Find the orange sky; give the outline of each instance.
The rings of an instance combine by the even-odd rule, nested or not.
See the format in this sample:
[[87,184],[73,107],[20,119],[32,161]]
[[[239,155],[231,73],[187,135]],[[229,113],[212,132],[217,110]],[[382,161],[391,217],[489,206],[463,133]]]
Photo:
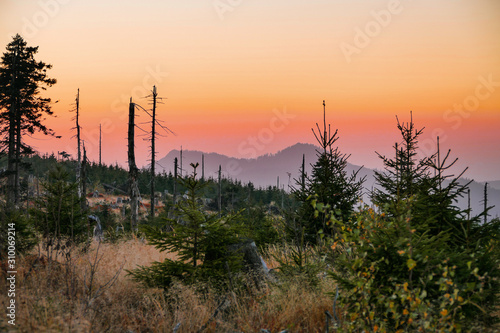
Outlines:
[[[341,151],[352,154],[349,162],[374,167],[381,167],[374,151],[390,154],[392,145],[398,138],[394,115],[408,121],[411,109],[417,125],[427,129],[422,139],[423,153],[430,152],[434,135],[440,134],[445,149],[451,148],[464,166],[470,166],[469,177],[484,180],[500,179],[500,155],[497,151],[500,140],[500,2],[496,0],[387,0],[383,1],[321,0],[306,1],[290,0],[215,0],[193,1],[156,0],[141,1],[53,0],[0,0],[0,45],[7,45],[14,33],[21,33],[30,45],[40,45],[38,58],[55,66],[50,73],[59,82],[44,94],[59,101],[53,108],[58,117],[46,120],[63,139],[59,140],[37,137],[29,141],[41,151],[73,151],[76,143],[68,129],[72,127],[70,110],[78,87],[81,93],[81,121],[89,157],[94,160],[98,159],[97,143],[99,123],[103,125],[103,162],[126,164],[127,101],[132,96],[135,102],[148,107],[146,96],[154,83],[160,95],[167,98],[158,110],[159,118],[178,135],[158,139],[158,154],[160,158],[173,148],[196,149],[243,157],[275,152],[297,142],[315,142],[310,129],[322,116],[322,99],[327,101],[328,120],[339,130]],[[147,143],[138,140],[138,163],[145,166],[148,156]],[[143,113],[137,121],[146,122],[149,118]]]

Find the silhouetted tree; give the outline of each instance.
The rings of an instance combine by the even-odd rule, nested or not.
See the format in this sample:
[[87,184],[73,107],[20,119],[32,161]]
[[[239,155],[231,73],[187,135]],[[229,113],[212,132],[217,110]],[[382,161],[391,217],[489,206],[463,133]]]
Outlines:
[[0,65],[0,129],[4,134],[0,143],[1,152],[7,151],[8,159],[7,178],[7,200],[10,207],[19,203],[19,173],[21,162],[21,156],[34,153],[33,149],[22,140],[22,135],[40,132],[46,135],[54,135],[53,131],[42,123],[44,114],[53,115],[50,104],[51,98],[43,98],[39,96],[40,90],[45,90],[45,86],[52,86],[57,81],[48,77],[46,72],[52,66],[35,60],[34,56],[38,51],[38,47],[29,47],[24,39],[18,33],[7,46],[7,51],[3,54]]
[[299,241],[301,232],[305,233],[304,240],[309,243],[316,243],[318,236],[318,232],[329,230],[333,232],[333,228],[327,228],[330,217],[322,213],[318,214],[307,200],[314,195],[317,201],[328,206],[336,213],[336,217],[346,222],[348,221],[361,194],[364,178],[357,179],[358,170],[349,175],[347,173],[347,162],[349,155],[341,153],[339,149],[335,144],[339,138],[337,134],[338,130],[332,133],[329,124],[327,129],[325,104],[323,100],[324,113],[322,130],[317,123],[317,131],[312,130],[321,148],[317,150],[318,161],[313,165],[311,176],[305,176],[304,161],[302,165],[301,179],[297,181],[298,189],[294,189],[293,193],[298,201],[302,203],[298,211],[298,216],[293,217],[293,223],[289,225],[289,230],[295,234],[295,241]]
[[384,172],[375,172],[375,176],[378,186],[372,193],[372,201],[387,214],[395,216],[400,213],[393,209],[401,201],[411,199],[411,209],[415,228],[420,231],[429,233],[436,236],[442,232],[446,233],[449,244],[458,247],[472,245],[477,239],[474,235],[480,231],[480,216],[470,217],[470,210],[457,208],[458,199],[466,195],[470,181],[464,185],[459,182],[466,169],[456,176],[446,174],[447,170],[454,166],[458,159],[449,161],[451,150],[442,156],[439,145],[439,136],[437,140],[436,153],[428,157],[418,158],[417,154],[419,137],[424,129],[417,129],[411,117],[410,123],[400,123],[397,118],[397,125],[402,137],[402,142],[395,144],[395,158],[389,158],[379,155],[383,161],[385,168]]

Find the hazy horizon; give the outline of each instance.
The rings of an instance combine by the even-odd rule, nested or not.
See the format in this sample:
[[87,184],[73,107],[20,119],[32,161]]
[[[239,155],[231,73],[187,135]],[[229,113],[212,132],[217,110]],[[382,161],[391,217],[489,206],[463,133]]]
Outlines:
[[[160,96],[165,98],[158,108],[158,117],[178,135],[158,138],[157,151],[159,159],[173,149],[211,151],[233,157],[246,158],[277,152],[298,142],[316,144],[311,128],[324,117],[322,101],[326,100],[327,120],[339,133],[338,145],[343,153],[351,154],[350,163],[376,169],[383,167],[375,152],[390,156],[395,142],[400,140],[395,115],[403,122],[409,121],[411,110],[417,128],[427,127],[420,141],[423,155],[434,152],[436,135],[441,137],[442,151],[452,150],[452,158],[459,157],[457,169],[470,168],[465,176],[479,181],[500,180],[500,156],[496,149],[500,141],[500,2],[493,0],[423,0],[417,1],[375,0],[368,3],[344,0],[233,1],[221,0],[182,2],[170,0],[142,2],[137,1],[55,0],[23,1],[2,0],[0,4],[0,44],[3,52],[15,33],[21,34],[30,46],[40,46],[36,59],[54,65],[48,74],[59,82],[41,95],[60,101],[52,106],[57,118],[48,117],[45,123],[63,138],[58,140],[37,135],[26,140],[41,152],[66,151],[74,155],[76,146],[70,112],[76,93],[80,89],[81,125],[89,159],[97,161],[99,124],[103,127],[103,162],[126,165],[127,103],[131,96],[142,107],[148,107],[146,96],[155,84]],[[141,167],[148,163],[148,143],[136,137],[137,162]],[[149,118],[142,112],[137,122],[146,122]]]

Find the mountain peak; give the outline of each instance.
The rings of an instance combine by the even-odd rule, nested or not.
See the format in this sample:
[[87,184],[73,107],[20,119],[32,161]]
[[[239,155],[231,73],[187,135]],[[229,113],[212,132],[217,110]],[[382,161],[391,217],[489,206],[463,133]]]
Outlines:
[[[182,150],[182,173],[185,174],[190,171],[188,166],[192,163],[199,163],[198,175],[204,173],[206,178],[215,177],[220,164],[223,176],[227,178],[238,179],[244,183],[251,182],[258,187],[276,186],[279,178],[281,183],[280,187],[284,184],[289,185],[289,181],[291,181],[298,176],[300,167],[302,162],[302,155],[305,155],[308,166],[316,161],[316,146],[311,144],[303,143],[298,143],[281,150],[274,154],[267,154],[251,159],[230,157],[219,153],[207,153],[196,150]],[[160,167],[160,171],[173,172],[174,166],[174,159],[177,158],[180,168],[180,150],[174,149],[158,161]],[[204,155],[204,170],[202,170],[202,155]]]

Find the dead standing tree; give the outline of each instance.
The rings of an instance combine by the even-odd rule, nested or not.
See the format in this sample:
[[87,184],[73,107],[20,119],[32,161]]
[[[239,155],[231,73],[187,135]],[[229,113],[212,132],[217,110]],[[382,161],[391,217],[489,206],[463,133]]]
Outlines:
[[77,160],[76,175],[76,179],[78,186],[78,196],[80,200],[82,197],[82,166],[81,143],[81,138],[80,134],[81,132],[81,128],[79,124],[80,106],[79,89],[77,89],[77,94],[75,100],[75,108],[69,112],[75,112],[75,116],[71,119],[75,121],[75,127],[72,128],[72,130],[76,129],[76,136],[72,136],[77,138]]
[[136,230],[138,222],[138,200],[139,196],[137,179],[138,181],[138,169],[136,165],[135,158],[135,104],[133,103],[131,97],[129,107],[129,115],[128,138],[128,153],[129,175],[129,193],[130,197],[131,217],[130,226],[132,231]]
[[80,199],[81,210],[85,213],[87,210],[86,188],[87,172],[87,166],[89,163],[86,152],[85,146],[85,142],[83,140],[83,157],[81,167],[81,187],[83,195]]
[[155,206],[156,202],[155,197],[155,174],[156,152],[155,148],[156,132],[156,108],[158,96],[156,86],[154,86],[150,96],[148,96],[152,98],[151,129],[151,135],[150,139],[151,143],[151,178],[150,183],[151,181],[150,187],[151,193],[150,217],[154,219],[155,213]]
[[160,120],[156,119],[156,108],[157,104],[161,103],[162,98],[158,96],[156,87],[154,85],[150,95],[146,96],[146,98],[152,98],[152,106],[151,113],[137,104],[133,104],[138,107],[145,112],[151,117],[151,133],[140,129],[150,135],[145,139],[151,141],[151,165],[150,169],[151,175],[151,180],[150,184],[151,192],[151,206],[150,215],[152,219],[155,215],[155,182],[156,150],[155,146],[156,142],[156,136],[161,136],[156,130],[156,126],[158,126],[162,129],[168,134],[172,134],[175,135],[175,133],[165,126],[162,125]]
[[103,165],[102,164],[102,126],[100,123],[99,128],[99,166]]
[[151,96],[153,100],[152,114],[152,118],[151,125],[152,126],[151,133],[151,211],[150,215],[153,219],[155,215],[155,206],[156,202],[155,197],[155,167],[156,159],[155,161],[156,153],[155,147],[156,131],[156,113],[157,93],[156,86],[153,86],[152,94]]

